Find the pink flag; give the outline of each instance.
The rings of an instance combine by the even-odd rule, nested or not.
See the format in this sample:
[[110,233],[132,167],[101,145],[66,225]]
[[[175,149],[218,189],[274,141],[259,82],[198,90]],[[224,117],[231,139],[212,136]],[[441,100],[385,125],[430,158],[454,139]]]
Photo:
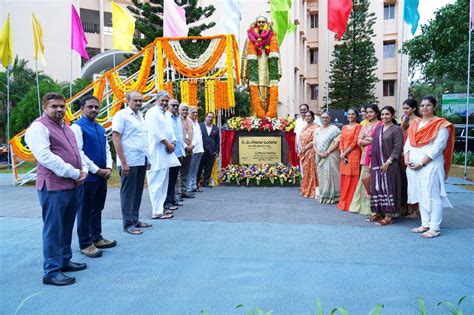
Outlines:
[[87,44],[87,40],[83,30],[81,20],[73,4],[71,7],[71,49],[76,51],[84,58],[88,60],[90,59],[86,50]]
[[177,5],[173,0],[164,0],[163,28],[163,37],[184,37],[188,35],[189,29],[186,22],[186,17],[185,10]]

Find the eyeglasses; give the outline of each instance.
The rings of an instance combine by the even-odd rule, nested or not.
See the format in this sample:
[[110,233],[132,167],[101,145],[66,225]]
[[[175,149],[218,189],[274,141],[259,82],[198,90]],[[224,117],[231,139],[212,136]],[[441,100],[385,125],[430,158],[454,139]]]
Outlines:
[[177,107],[180,105],[178,104],[172,104],[169,106],[173,107]]

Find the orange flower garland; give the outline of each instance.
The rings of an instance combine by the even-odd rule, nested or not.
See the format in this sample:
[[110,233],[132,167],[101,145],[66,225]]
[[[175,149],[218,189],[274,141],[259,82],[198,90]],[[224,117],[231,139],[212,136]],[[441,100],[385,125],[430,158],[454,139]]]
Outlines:
[[169,81],[165,83],[165,88],[169,95],[170,99],[174,98],[173,95],[173,82],[171,81]]

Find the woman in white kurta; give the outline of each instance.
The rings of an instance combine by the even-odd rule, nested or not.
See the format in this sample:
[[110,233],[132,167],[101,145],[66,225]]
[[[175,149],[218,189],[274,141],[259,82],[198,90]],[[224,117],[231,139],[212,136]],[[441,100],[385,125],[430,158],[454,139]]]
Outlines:
[[439,236],[443,212],[443,208],[452,207],[451,203],[449,202],[445,188],[445,181],[451,162],[454,143],[454,130],[453,125],[446,120],[435,116],[435,112],[436,100],[430,96],[423,98],[420,107],[422,115],[422,119],[413,123],[408,130],[408,137],[404,147],[405,161],[407,165],[408,191],[408,203],[413,204],[418,203],[422,222],[421,226],[410,230],[414,233],[422,233],[421,236],[427,238],[431,238]]

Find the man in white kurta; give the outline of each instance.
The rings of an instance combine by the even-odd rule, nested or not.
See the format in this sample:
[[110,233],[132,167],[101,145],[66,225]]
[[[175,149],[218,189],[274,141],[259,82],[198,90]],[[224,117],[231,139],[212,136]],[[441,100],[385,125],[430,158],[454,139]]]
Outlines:
[[148,110],[145,116],[145,120],[148,131],[148,147],[151,163],[151,168],[147,171],[148,188],[152,205],[152,219],[168,219],[172,217],[171,213],[164,213],[164,204],[166,197],[168,185],[169,168],[181,165],[174,152],[176,140],[173,129],[172,121],[170,115],[167,115],[167,110],[169,99],[169,94],[165,91],[161,91],[157,93],[155,106]]

